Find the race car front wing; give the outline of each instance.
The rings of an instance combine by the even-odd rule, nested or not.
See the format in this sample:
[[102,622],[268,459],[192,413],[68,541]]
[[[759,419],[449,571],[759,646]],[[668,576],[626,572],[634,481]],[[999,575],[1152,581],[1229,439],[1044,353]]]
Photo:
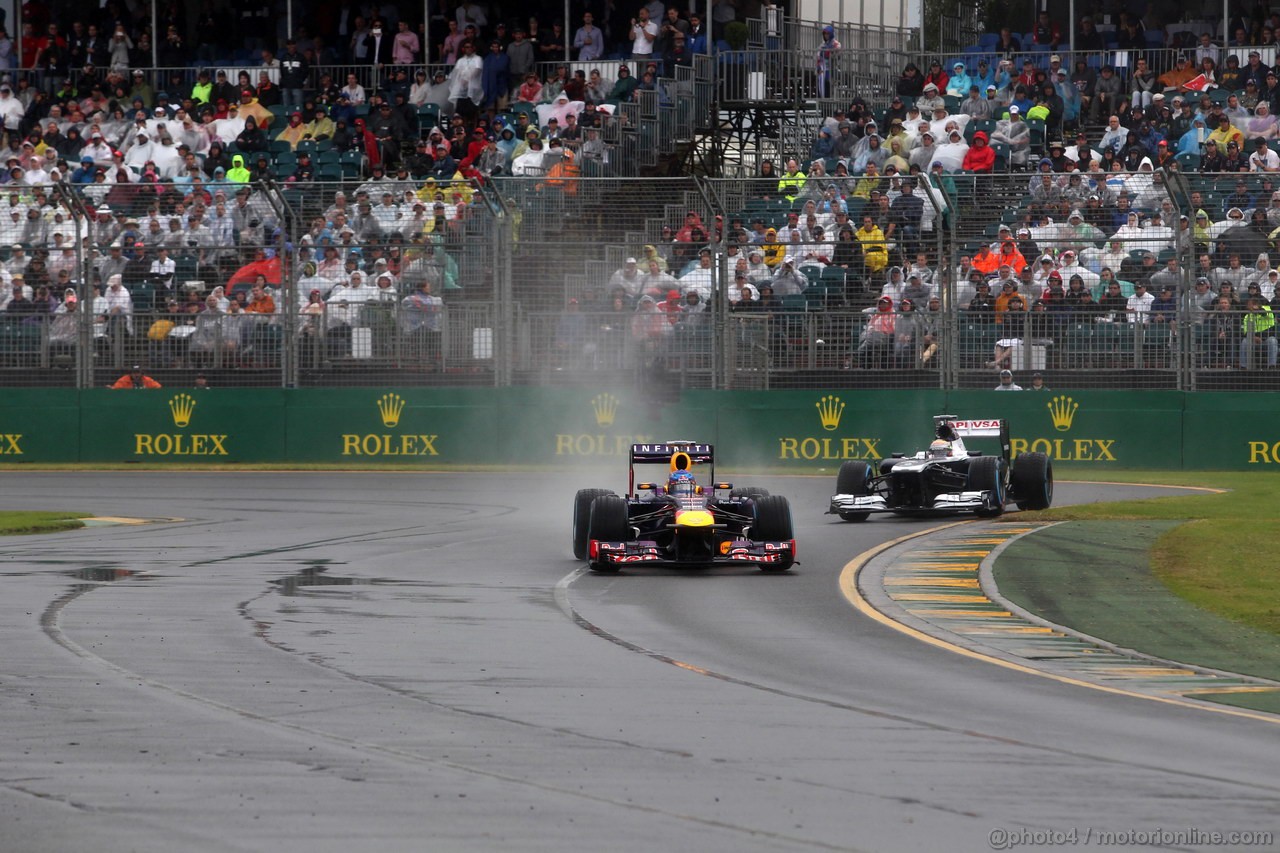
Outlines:
[[864,495],[860,496],[839,494],[832,497],[828,514],[859,512],[881,513],[886,512],[900,513],[919,512],[964,512],[997,508],[999,505],[990,491],[964,491],[952,493],[946,493],[936,496],[930,505],[890,507],[882,495]]
[[772,541],[756,541],[744,539],[734,539],[723,542],[710,560],[688,561],[673,559],[666,550],[651,540],[620,542],[590,540],[588,550],[588,558],[591,565],[615,567],[630,564],[664,567],[698,567],[736,565],[789,565],[796,560],[796,540]]

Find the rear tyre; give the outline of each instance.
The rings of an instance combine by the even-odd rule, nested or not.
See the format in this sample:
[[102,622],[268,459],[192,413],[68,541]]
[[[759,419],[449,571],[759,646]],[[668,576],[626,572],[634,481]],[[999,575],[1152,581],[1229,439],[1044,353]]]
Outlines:
[[[842,463],[837,476],[836,493],[858,496],[864,496],[870,493],[867,484],[873,475],[871,465],[865,461],[855,460],[849,460]],[[857,512],[840,512],[839,516],[843,521],[852,522],[860,522],[868,519],[870,512],[861,511]]]
[[589,536],[589,526],[591,505],[597,497],[614,494],[610,489],[582,489],[577,492],[574,500],[572,538],[572,549],[574,557],[579,560],[586,559]]
[[731,490],[730,495],[731,498],[756,498],[770,495],[769,491],[765,488],[754,486],[742,486]]
[[971,458],[968,473],[967,491],[987,491],[992,493],[995,504],[993,508],[976,510],[975,514],[982,518],[993,518],[1002,515],[1005,500],[1003,461],[1000,457],[986,456]]
[[[789,503],[786,497],[767,495],[755,500],[755,520],[753,528],[754,539],[766,541],[789,541],[794,539],[792,519]],[[792,560],[788,558],[781,562],[772,564],[761,564],[762,571],[779,572],[788,570],[792,565]]]
[[1053,494],[1053,477],[1051,459],[1044,453],[1033,452],[1020,454],[1014,461],[1011,474],[1011,487],[1019,510],[1044,510],[1050,507]]

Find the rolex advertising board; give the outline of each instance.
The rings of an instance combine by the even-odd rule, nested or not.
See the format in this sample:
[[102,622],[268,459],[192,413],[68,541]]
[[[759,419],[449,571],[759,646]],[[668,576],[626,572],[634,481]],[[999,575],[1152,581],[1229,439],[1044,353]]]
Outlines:
[[1015,393],[973,392],[952,392],[948,398],[949,411],[962,416],[1006,418],[1010,426],[1012,453],[1043,452],[1056,463],[1095,467],[1174,469],[1182,468],[1182,407],[1187,395],[1174,391],[1053,390],[1040,392],[1026,391]]
[[499,464],[504,458],[500,436],[502,422],[499,406],[503,395],[491,389],[361,389],[320,389],[291,392],[285,414],[288,456],[291,460],[351,464]]
[[704,441],[714,427],[713,418],[708,417],[700,430],[687,431],[679,425],[677,415],[689,408],[686,401],[657,402],[632,389],[519,389],[520,394],[510,399],[511,422],[524,428],[510,431],[506,438],[512,460],[544,463],[553,462],[619,460],[625,466],[631,444],[659,442],[674,438]]
[[1232,469],[1280,471],[1280,396],[1274,393],[1230,394],[1203,393],[1186,395],[1182,421],[1184,450],[1183,467],[1190,469],[1213,470]]
[[170,462],[183,464],[281,461],[284,457],[284,391],[270,389],[209,390],[164,388],[143,390],[92,390],[81,392],[82,437],[81,442],[81,461],[123,462]]
[[80,457],[80,416],[78,392],[72,389],[6,389],[0,396],[0,463],[76,462]]
[[1164,469],[1195,468],[1257,469],[1280,467],[1280,435],[1274,394],[1056,389],[1044,392],[827,390],[642,392],[618,388],[196,389],[109,390],[13,389],[0,396],[0,463],[149,461],[188,464],[231,462],[323,462],[345,464],[555,465],[593,463],[624,466],[630,444],[682,439],[716,444],[719,463],[740,470],[762,467],[807,471],[833,470],[845,459],[879,460],[895,452],[913,453],[931,440],[932,415],[946,413],[963,418],[1004,418],[1009,421],[1013,453],[1044,452],[1057,463],[1093,468]]

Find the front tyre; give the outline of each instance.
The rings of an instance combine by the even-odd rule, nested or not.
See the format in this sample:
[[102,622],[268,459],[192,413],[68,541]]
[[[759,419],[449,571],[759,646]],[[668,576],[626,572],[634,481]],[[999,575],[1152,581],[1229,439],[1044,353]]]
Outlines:
[[613,494],[612,490],[594,488],[579,490],[575,495],[573,511],[572,544],[573,557],[580,560],[586,559],[589,536],[589,515],[593,501],[600,496]]
[[[595,498],[591,505],[588,526],[588,540],[593,540],[613,542],[626,541],[630,540],[630,529],[627,503],[625,499],[614,494],[605,494]],[[592,562],[590,567],[593,571],[610,572],[617,571],[617,565]]]
[[1053,477],[1051,460],[1045,453],[1034,452],[1021,454],[1014,460],[1011,473],[1011,488],[1019,510],[1041,510],[1048,509],[1052,503],[1053,489]]
[[[843,462],[838,472],[837,478],[836,493],[843,495],[864,496],[870,494],[868,483],[873,476],[872,469],[868,462],[857,460],[848,460]],[[870,512],[861,511],[857,512],[841,512],[837,514],[843,521],[852,522],[860,522],[868,519]]]
[[990,491],[994,505],[990,508],[976,509],[975,514],[981,518],[995,518],[1003,514],[1005,496],[1003,459],[991,455],[971,458],[968,473],[967,491]]
[[732,489],[730,493],[730,498],[756,498],[770,495],[769,491],[763,487],[753,486],[743,486]]
[[[757,499],[754,506],[755,518],[753,529],[753,538],[762,541],[794,541],[792,517],[787,497],[767,495]],[[782,561],[771,564],[761,564],[762,570],[768,572],[780,572],[788,570],[794,564],[790,556]]]

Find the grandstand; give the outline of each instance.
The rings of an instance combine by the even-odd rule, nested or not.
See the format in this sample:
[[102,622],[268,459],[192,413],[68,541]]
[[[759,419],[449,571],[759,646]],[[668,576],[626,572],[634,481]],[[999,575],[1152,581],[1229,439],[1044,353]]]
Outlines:
[[[910,50],[911,33],[788,20],[747,22],[745,42],[684,55],[672,46],[651,62],[613,58],[535,63],[536,99],[505,82],[468,89],[464,62],[369,63],[310,42],[301,86],[291,66],[263,65],[261,48],[206,55],[182,65],[90,65],[67,78],[44,52],[0,85],[8,173],[0,190],[0,384],[103,387],[134,365],[180,385],[202,372],[220,386],[642,384],[657,388],[989,388],[1002,367],[1056,386],[1169,389],[1276,389],[1277,230],[1280,226],[1280,128],[1258,107],[1280,90],[1257,87],[1277,58],[1267,46],[1186,46],[1178,28],[1135,44],[1126,32],[1100,33],[1100,47],[1074,51],[1029,40],[1004,51],[993,35],[946,56]],[[1096,94],[1104,69],[1117,92],[1103,110],[1072,100]],[[946,70],[993,84],[970,104]]]

